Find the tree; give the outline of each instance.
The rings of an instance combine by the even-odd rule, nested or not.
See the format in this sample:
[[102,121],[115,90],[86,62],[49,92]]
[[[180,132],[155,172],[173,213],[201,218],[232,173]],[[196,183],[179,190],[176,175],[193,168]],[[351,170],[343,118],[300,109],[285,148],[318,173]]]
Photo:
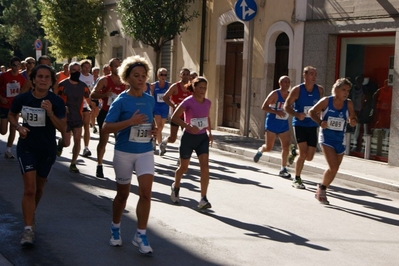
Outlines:
[[89,56],[95,56],[97,52],[99,42],[102,38],[104,34],[104,30],[101,24],[104,12],[104,5],[102,0],[75,0],[71,1],[59,0],[40,0],[40,8],[42,15],[41,23],[44,29],[47,38],[51,44],[49,48],[50,52],[59,60],[66,58],[70,59],[75,56],[82,58]]
[[8,44],[9,43],[14,51],[14,53],[22,57],[22,59],[27,56],[34,56],[35,54],[33,45],[35,40],[40,36],[40,26],[38,22],[40,17],[40,13],[37,8],[38,0],[2,0],[0,3],[4,9],[0,18],[2,22],[0,33]]
[[200,15],[197,11],[189,12],[190,4],[195,0],[119,0],[117,6],[117,10],[121,18],[124,32],[130,35],[135,39],[142,42],[143,44],[151,46],[156,54],[156,69],[158,69],[160,62],[160,57],[162,46],[167,42],[173,39],[176,35],[188,30],[187,23]]

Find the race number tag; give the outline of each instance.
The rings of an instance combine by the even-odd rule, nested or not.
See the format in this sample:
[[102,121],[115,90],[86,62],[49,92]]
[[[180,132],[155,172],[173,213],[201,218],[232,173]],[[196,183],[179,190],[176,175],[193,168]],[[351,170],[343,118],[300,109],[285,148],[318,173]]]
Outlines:
[[310,117],[309,112],[309,110],[313,107],[311,106],[304,106],[304,112],[306,115],[306,117]]
[[286,114],[282,117],[276,114],[276,116],[275,114],[276,119],[281,120],[287,120],[289,116],[290,115],[286,112],[283,113]]
[[345,123],[345,120],[343,118],[335,117],[329,117],[327,123],[328,121],[328,126],[327,128],[331,130],[338,131],[343,131]]
[[107,105],[110,106],[115,99],[116,99],[118,95],[114,93],[110,93],[112,94],[108,97],[108,100]]
[[25,123],[26,123],[33,127],[44,127],[45,125],[46,117],[46,113],[45,109],[41,108],[36,108],[25,106],[23,106],[21,111],[22,117]]
[[146,143],[150,142],[152,137],[151,132],[152,128],[152,124],[139,124],[141,125],[136,125],[131,127],[130,132],[129,141],[133,142],[142,143]]
[[157,102],[160,103],[164,103],[163,97],[164,95],[164,93],[160,94],[157,94]]
[[190,120],[190,124],[197,127],[201,130],[208,127],[208,117],[204,117],[206,118],[193,118]]
[[11,83],[7,83],[6,86],[6,97],[8,97],[8,98],[17,96],[20,92],[20,83],[18,82],[15,82]]

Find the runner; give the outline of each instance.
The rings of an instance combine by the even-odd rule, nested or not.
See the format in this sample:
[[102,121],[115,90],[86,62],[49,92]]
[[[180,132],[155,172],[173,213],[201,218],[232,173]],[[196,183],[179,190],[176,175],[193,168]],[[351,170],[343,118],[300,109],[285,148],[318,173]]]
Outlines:
[[[91,101],[86,101],[88,100],[84,99],[83,112],[83,125],[84,133],[83,137],[84,143],[84,148],[82,156],[84,157],[88,157],[92,155],[91,151],[89,150],[90,134],[91,109],[90,110]],[[91,67],[91,62],[87,59],[80,61],[81,71],[81,73],[79,79],[80,81],[84,82],[91,92],[93,88],[95,79],[94,81],[93,75],[90,73]]]
[[352,85],[350,81],[344,78],[339,78],[332,87],[332,96],[322,98],[318,103],[309,110],[309,115],[321,128],[319,132],[319,142],[321,145],[322,150],[328,164],[328,168],[324,173],[322,181],[318,186],[315,197],[320,203],[328,205],[329,203],[326,194],[326,190],[333,181],[338,171],[346,149],[346,143],[345,136],[346,128],[348,121],[351,126],[355,126],[357,122],[353,102],[348,99]]
[[[300,189],[305,189],[305,187],[300,176],[304,165],[305,160],[310,161],[313,159],[316,150],[317,142],[317,130],[319,125],[311,119],[308,113],[309,109],[319,101],[323,94],[324,88],[316,84],[317,70],[311,66],[306,66],[303,71],[304,83],[298,85],[293,88],[285,101],[284,110],[294,117],[292,123],[294,127],[295,136],[298,144],[299,155],[295,167],[295,179],[293,180],[292,187]],[[291,151],[293,157],[296,155],[296,151],[294,147]]]
[[18,57],[14,57],[10,59],[11,70],[5,72],[0,75],[0,133],[3,135],[7,134],[8,128],[9,127],[9,133],[8,137],[6,150],[4,156],[7,159],[13,159],[15,158],[12,152],[12,146],[15,138],[16,130],[11,124],[9,126],[8,114],[10,108],[13,101],[16,96],[20,94],[21,89],[27,80],[19,73],[21,61]]
[[88,101],[90,93],[89,89],[86,84],[79,80],[80,74],[80,66],[79,62],[71,62],[69,65],[69,69],[70,77],[62,81],[59,85],[58,90],[58,94],[64,101],[67,108],[67,126],[66,133],[63,134],[63,138],[58,140],[57,151],[57,155],[61,156],[63,147],[68,147],[70,144],[71,133],[73,133],[73,139],[74,143],[72,151],[73,154],[69,170],[74,173],[78,173],[80,172],[76,165],[77,158],[79,154],[83,123],[83,102],[84,98]]
[[290,141],[290,134],[288,120],[289,115],[283,110],[284,103],[289,94],[290,82],[290,78],[287,76],[281,76],[279,80],[280,88],[273,91],[269,94],[262,105],[262,110],[268,112],[265,123],[265,141],[267,142],[260,147],[254,157],[254,161],[258,162],[263,152],[267,152],[272,151],[277,135],[279,138],[282,149],[281,156],[281,169],[279,173],[279,177],[290,178],[291,176],[286,168],[287,164]]
[[167,103],[163,100],[163,96],[164,96],[169,87],[169,83],[166,81],[167,77],[167,69],[163,68],[159,68],[157,72],[158,81],[151,84],[151,93],[154,97],[155,101],[154,118],[156,122],[158,129],[158,135],[155,137],[159,145],[162,141],[162,131],[167,118],[169,114],[169,107]]
[[97,158],[96,177],[104,178],[103,167],[103,159],[105,152],[106,145],[109,138],[109,134],[101,131],[102,126],[111,104],[121,92],[122,92],[126,89],[126,85],[122,83],[120,78],[118,74],[118,69],[121,63],[120,59],[116,58],[110,59],[109,65],[111,69],[111,74],[107,76],[101,77],[100,79],[93,89],[90,97],[94,99],[102,99],[102,105],[101,109],[97,118],[99,129],[99,142],[97,146]]
[[133,56],[124,60],[118,72],[121,80],[126,84],[131,86],[129,89],[120,94],[118,98],[113,102],[105,119],[102,131],[107,134],[113,132],[117,132],[117,137],[115,147],[113,162],[117,185],[117,193],[113,202],[113,216],[111,226],[111,237],[109,242],[111,246],[122,246],[122,241],[120,230],[121,217],[126,205],[127,200],[130,193],[132,176],[133,170],[136,174],[138,183],[138,188],[139,200],[136,207],[137,219],[137,233],[134,235],[132,243],[139,248],[139,251],[144,254],[152,254],[153,251],[147,239],[146,230],[150,211],[152,186],[154,175],[154,155],[152,149],[151,137],[157,135],[157,129],[153,118],[153,114],[155,102],[153,97],[143,92],[143,87],[149,75],[149,67],[147,61],[143,58],[139,56]]
[[[175,173],[175,180],[171,187],[171,198],[172,202],[177,203],[179,202],[179,195],[181,179],[183,175],[187,172],[192,152],[195,151],[198,157],[199,161],[201,176],[200,175],[201,193],[201,197],[198,206],[199,209],[206,209],[211,208],[211,205],[207,198],[207,193],[209,182],[209,143],[213,143],[213,138],[211,132],[209,112],[211,104],[210,100],[206,99],[205,97],[208,81],[203,77],[197,77],[194,81],[185,87],[192,87],[187,89],[193,90],[193,94],[182,101],[175,111],[172,116],[172,122],[181,127],[184,128],[182,137],[180,142],[179,153],[180,163]],[[184,115],[185,121],[180,118],[183,113]]]
[[[22,204],[23,217],[25,226],[23,236],[20,243],[25,246],[34,244],[35,211],[43,194],[43,189],[56,158],[56,129],[60,131],[65,131],[66,125],[66,121],[65,116],[66,110],[62,99],[49,91],[50,87],[56,82],[55,72],[50,67],[43,65],[39,65],[32,70],[30,77],[34,90],[16,96],[13,102],[8,116],[11,125],[18,131],[20,135],[17,146],[17,155],[23,177],[24,189]],[[19,113],[22,114],[23,122],[22,126],[18,123]]]
[[[180,76],[181,80],[171,85],[169,89],[166,92],[163,97],[164,102],[175,110],[180,103],[187,97],[192,94],[185,86],[189,81],[190,76],[190,72],[187,68],[183,68],[180,72]],[[177,140],[178,125],[171,120],[170,131],[170,135],[163,140],[160,145],[160,155],[162,156],[166,153],[166,149],[167,143],[173,143]],[[183,116],[180,118],[183,119]]]

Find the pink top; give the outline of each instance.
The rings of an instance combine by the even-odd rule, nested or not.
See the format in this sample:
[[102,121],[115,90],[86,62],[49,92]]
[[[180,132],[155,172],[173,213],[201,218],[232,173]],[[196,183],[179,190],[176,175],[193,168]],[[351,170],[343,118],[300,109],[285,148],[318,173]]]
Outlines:
[[198,103],[192,95],[186,98],[182,101],[181,106],[184,110],[184,121],[189,124],[195,126],[196,126],[201,130],[196,134],[201,134],[206,133],[206,129],[208,128],[208,121],[209,113],[211,105],[211,101],[205,98],[203,103]]

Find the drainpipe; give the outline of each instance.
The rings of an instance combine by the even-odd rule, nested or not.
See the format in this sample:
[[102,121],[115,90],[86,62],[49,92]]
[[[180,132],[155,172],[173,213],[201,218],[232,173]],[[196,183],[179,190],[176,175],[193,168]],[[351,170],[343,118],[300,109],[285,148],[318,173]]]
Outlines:
[[205,39],[206,13],[206,8],[207,0],[202,0],[202,17],[201,15],[202,20],[201,25],[202,23],[201,30],[200,51],[199,74],[201,76],[203,76],[204,55]]
[[244,128],[244,136],[249,137],[250,127],[250,114],[251,108],[252,86],[252,72],[253,54],[253,50],[254,28],[254,19],[253,19],[249,21],[249,36],[248,45],[249,49],[248,54],[248,68],[246,84],[247,88],[246,101],[245,105],[246,107],[245,115]]

